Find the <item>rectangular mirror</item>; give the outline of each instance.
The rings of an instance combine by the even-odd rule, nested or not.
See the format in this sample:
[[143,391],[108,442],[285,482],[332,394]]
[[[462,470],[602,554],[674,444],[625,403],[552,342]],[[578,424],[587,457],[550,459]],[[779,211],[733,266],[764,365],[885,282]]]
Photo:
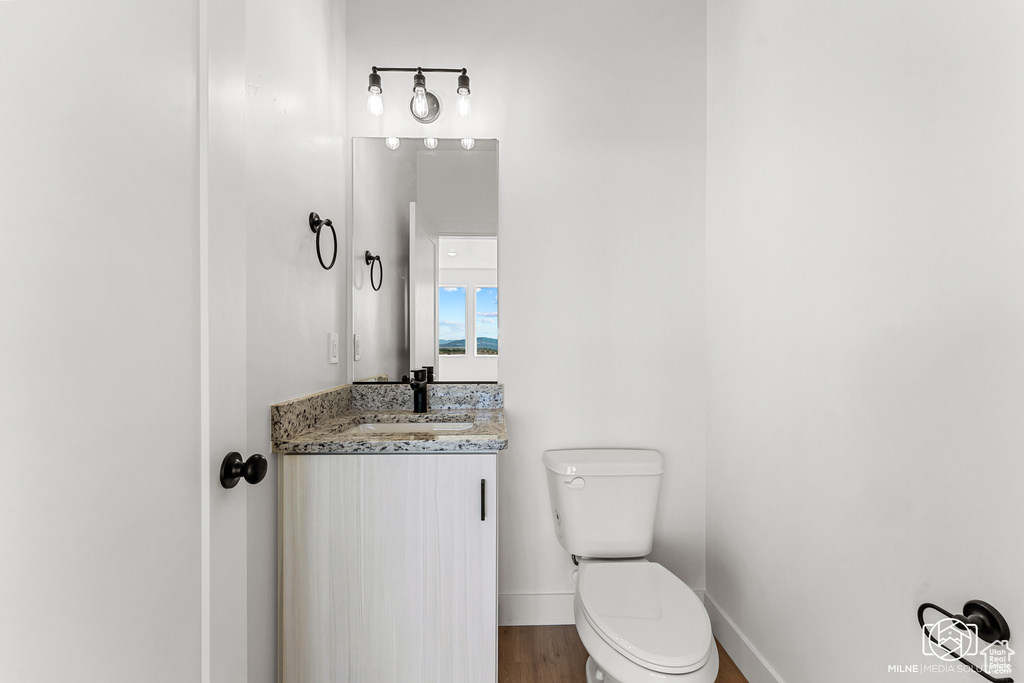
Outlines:
[[435,367],[435,382],[496,381],[500,347],[499,340],[497,260],[498,222],[498,140],[477,139],[468,151],[459,139],[438,139],[432,149],[420,138],[353,138],[352,310],[354,335],[358,338],[352,375],[358,381],[383,377],[395,382],[428,364]]

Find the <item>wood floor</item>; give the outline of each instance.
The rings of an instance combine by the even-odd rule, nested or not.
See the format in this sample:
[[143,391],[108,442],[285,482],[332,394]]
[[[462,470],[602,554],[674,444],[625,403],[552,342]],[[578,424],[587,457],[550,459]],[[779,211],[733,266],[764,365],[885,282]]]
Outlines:
[[[557,625],[553,626],[499,626],[498,648],[499,672],[498,683],[586,683],[585,666],[588,655],[578,636],[574,625]],[[720,668],[716,683],[748,683],[719,644]]]

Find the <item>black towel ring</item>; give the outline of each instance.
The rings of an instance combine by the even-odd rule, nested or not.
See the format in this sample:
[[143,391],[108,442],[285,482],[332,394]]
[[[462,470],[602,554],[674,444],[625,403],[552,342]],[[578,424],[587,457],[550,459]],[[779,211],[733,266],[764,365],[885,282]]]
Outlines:
[[[383,266],[379,255],[375,256],[373,255],[367,250],[365,253],[365,260],[366,264],[370,265],[370,283],[374,291],[379,291],[383,281]],[[379,265],[379,277],[376,285],[374,283],[374,266]]]
[[[316,249],[318,259],[322,267],[326,270],[330,270],[335,263],[337,255],[337,237],[336,232],[330,219],[321,220],[316,212],[309,213],[309,222],[310,228],[315,234]],[[322,255],[320,242],[321,230],[323,226],[330,228],[332,234],[333,244],[333,255],[330,264],[325,264]]]

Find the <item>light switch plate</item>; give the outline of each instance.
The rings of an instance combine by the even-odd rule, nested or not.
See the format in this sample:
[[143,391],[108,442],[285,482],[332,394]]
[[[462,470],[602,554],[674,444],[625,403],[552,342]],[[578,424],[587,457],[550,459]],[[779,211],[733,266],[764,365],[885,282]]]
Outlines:
[[337,364],[339,361],[339,334],[335,332],[329,334],[329,364]]

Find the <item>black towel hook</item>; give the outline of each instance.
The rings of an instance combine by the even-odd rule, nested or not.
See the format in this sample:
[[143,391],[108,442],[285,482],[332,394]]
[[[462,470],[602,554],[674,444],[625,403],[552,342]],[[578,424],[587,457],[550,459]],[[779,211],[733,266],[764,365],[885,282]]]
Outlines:
[[[309,225],[311,230],[316,236],[315,240],[316,244],[317,257],[322,267],[326,270],[330,270],[335,263],[337,255],[337,237],[335,229],[330,219],[322,220],[316,212],[309,213]],[[325,264],[322,255],[320,243],[321,229],[324,225],[330,229],[333,241],[333,255],[330,264]]]
[[[383,266],[379,255],[375,256],[368,250],[365,253],[365,260],[366,264],[370,265],[370,280],[371,286],[375,291],[379,291],[383,281]],[[374,265],[380,266],[378,270],[379,274],[377,284],[374,284]]]

